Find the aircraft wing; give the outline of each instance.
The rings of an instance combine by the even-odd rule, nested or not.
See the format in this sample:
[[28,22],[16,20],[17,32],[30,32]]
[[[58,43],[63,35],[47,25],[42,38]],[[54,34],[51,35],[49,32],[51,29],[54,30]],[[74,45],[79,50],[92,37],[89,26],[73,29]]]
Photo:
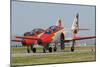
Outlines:
[[64,41],[64,42],[68,42],[78,40],[90,39],[96,38],[96,36],[85,36],[83,37],[76,37],[71,39],[65,40]]
[[22,42],[22,40],[12,40],[10,41],[18,42]]
[[39,38],[38,37],[28,36],[16,36],[16,38],[25,39],[29,39],[38,40]]
[[[78,40],[91,39],[96,38],[96,36],[86,36],[82,37],[77,37],[69,39],[65,39],[64,42],[69,42]],[[16,38],[25,39],[30,39],[35,40],[39,40],[40,38],[29,36],[16,36]],[[21,42],[18,40],[12,40],[14,41]]]

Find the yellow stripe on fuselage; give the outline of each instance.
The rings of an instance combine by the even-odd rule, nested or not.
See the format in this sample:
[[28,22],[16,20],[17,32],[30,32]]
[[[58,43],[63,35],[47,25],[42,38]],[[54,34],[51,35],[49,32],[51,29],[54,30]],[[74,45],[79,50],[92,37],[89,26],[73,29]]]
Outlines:
[[64,33],[64,29],[62,29],[58,31],[53,33],[54,35],[52,38],[52,40],[56,40],[54,39],[56,38],[58,34]]

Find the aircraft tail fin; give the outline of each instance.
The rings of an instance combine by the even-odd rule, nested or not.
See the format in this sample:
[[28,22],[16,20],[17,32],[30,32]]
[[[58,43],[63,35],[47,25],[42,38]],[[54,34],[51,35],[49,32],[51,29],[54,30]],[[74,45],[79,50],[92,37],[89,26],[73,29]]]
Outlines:
[[79,31],[79,15],[78,12],[74,18],[72,26],[72,31],[74,29],[78,29]]
[[58,17],[56,24],[56,26],[63,27],[62,21],[60,17]]
[[59,19],[58,22],[58,26],[63,27],[61,19]]
[[73,30],[78,30],[76,31],[81,30],[90,30],[86,28],[80,28],[79,25],[79,14],[77,13],[75,17],[74,16],[74,20],[71,28]]

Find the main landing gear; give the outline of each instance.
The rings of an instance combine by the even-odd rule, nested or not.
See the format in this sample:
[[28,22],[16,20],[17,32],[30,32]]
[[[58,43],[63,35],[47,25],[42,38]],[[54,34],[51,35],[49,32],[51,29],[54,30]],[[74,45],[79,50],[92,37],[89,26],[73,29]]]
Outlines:
[[57,50],[57,48],[55,44],[54,51],[55,53]]
[[51,54],[52,51],[52,47],[48,47],[50,48],[48,49]]
[[29,46],[27,46],[27,51],[29,54],[32,50],[33,53],[36,53],[36,49],[37,48],[33,47],[33,45]]
[[[43,49],[43,53],[46,53],[47,49],[49,53],[51,53],[54,51],[55,53],[57,50],[57,48],[55,44],[54,48],[47,46],[46,45]],[[48,45],[49,45],[49,44],[48,43]]]
[[45,54],[47,49],[50,53],[52,52],[52,47],[47,48],[49,49],[45,48],[43,48],[43,54],[44,52]]
[[27,52],[30,53],[30,50],[28,45],[27,48]]
[[32,49],[33,53],[36,53],[36,48],[35,47]]
[[75,40],[72,41],[71,52],[74,52],[75,44],[76,44]]

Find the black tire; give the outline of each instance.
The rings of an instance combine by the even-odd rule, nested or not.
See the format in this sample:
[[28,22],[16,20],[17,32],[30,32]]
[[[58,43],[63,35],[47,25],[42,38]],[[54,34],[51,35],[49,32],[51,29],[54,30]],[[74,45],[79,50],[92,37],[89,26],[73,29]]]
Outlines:
[[52,47],[49,47],[49,51],[51,54],[52,50]]
[[36,53],[36,48],[34,48],[32,49],[33,53]]
[[54,52],[58,51],[57,50],[56,46],[55,48],[54,46]]
[[31,50],[27,49],[27,52],[30,53],[30,51]]
[[43,53],[46,53],[46,51],[44,47],[43,49]]
[[71,52],[74,52],[74,47],[71,47]]

